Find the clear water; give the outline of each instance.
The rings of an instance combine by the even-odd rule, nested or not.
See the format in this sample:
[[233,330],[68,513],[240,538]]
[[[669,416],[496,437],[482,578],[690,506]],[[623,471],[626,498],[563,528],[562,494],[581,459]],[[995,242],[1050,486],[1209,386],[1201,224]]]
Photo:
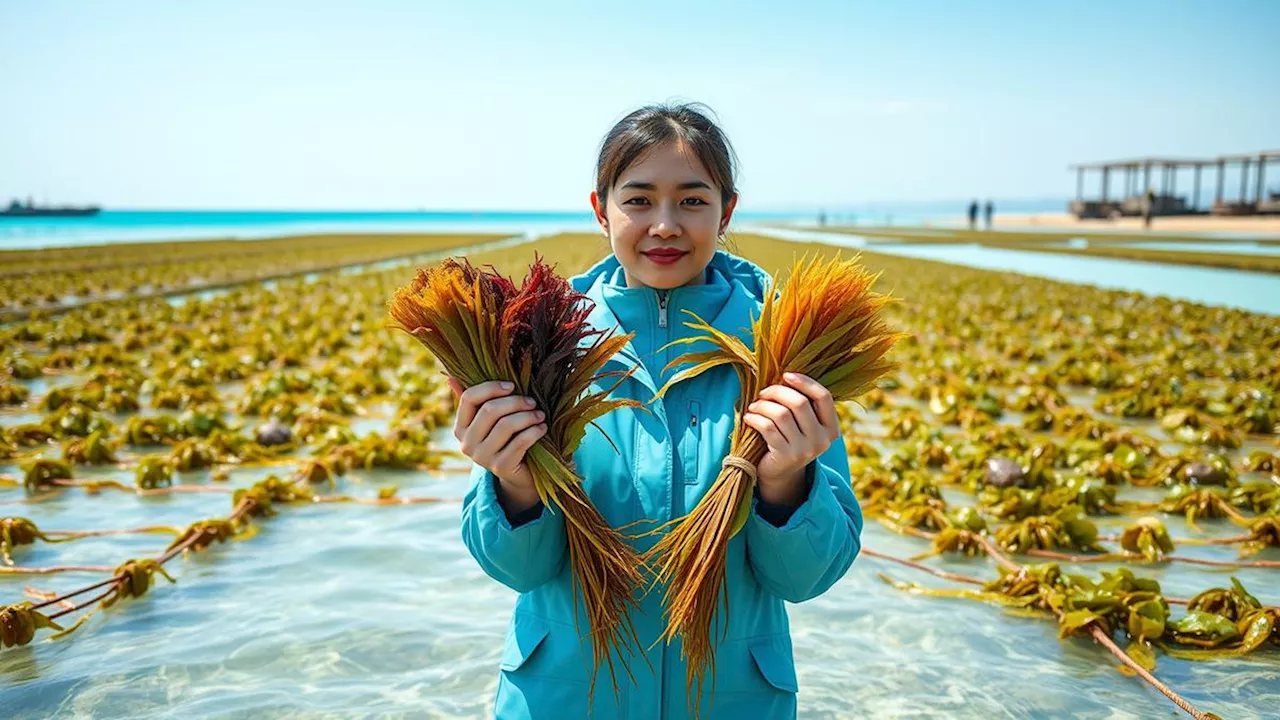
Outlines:
[[1074,283],[1188,300],[1209,305],[1228,306],[1280,316],[1280,275],[1179,265],[1066,255],[985,247],[977,244],[896,244],[876,243],[869,248],[866,238],[834,233],[765,228],[758,231],[774,237],[802,242],[822,242],[887,254],[936,260],[992,270],[1009,271]]
[[[163,581],[145,597],[102,612],[69,638],[0,651],[0,718],[18,720],[53,718],[471,718],[484,716],[496,685],[498,657],[515,594],[483,575],[460,541],[458,518],[467,483],[461,464],[445,472],[363,471],[341,480],[340,491],[371,498],[381,486],[398,485],[401,495],[440,497],[440,504],[393,507],[321,505],[284,507],[278,516],[257,521],[259,535],[169,562],[176,586]],[[1052,622],[1008,616],[997,606],[907,595],[879,581],[877,572],[939,588],[956,585],[865,556],[827,594],[790,607],[800,687],[801,718],[1180,718],[1180,713],[1141,682],[1116,673],[1111,656],[1088,640],[1059,641]],[[162,524],[181,526],[230,511],[230,495],[192,494],[145,498],[107,490],[94,498],[72,489],[56,500],[23,505],[21,490],[0,488],[0,516],[28,516],[44,530],[110,529]],[[1275,718],[1280,704],[1280,658],[1274,650],[1210,664],[1161,657],[1157,675],[1199,707],[1227,718]],[[138,534],[27,546],[16,553],[21,565],[103,564],[156,555],[170,542],[168,536]],[[1139,569],[1140,574],[1159,579],[1170,596],[1188,597],[1235,574],[1265,603],[1280,604],[1280,578],[1274,571],[1197,569],[1170,565]],[[99,579],[99,574],[0,577],[3,602],[19,601],[25,587],[62,592]],[[862,534],[865,547],[903,557],[924,551],[924,541],[894,535],[872,521]],[[941,558],[930,561],[945,569],[986,578],[995,572],[984,560]],[[1032,253],[1012,253],[1039,262],[1024,273],[1056,272],[1068,258]],[[1234,548],[1182,546],[1179,554],[1226,560],[1234,558]],[[229,487],[246,487],[273,470],[260,468],[232,471]],[[79,475],[133,481],[130,472],[104,468]],[[1201,524],[1214,537],[1239,532],[1223,521]],[[60,377],[31,382],[34,395],[73,379]],[[0,425],[36,421],[35,415],[3,412]],[[898,251],[972,250],[963,246],[897,246]],[[969,252],[953,262],[996,262],[990,254]],[[360,433],[382,430],[383,421],[367,417],[356,428]],[[447,429],[435,437],[438,447],[457,447]],[[184,473],[179,481],[205,484],[207,473]],[[860,246],[862,238],[832,235],[841,245]],[[1124,520],[1102,520],[1103,532],[1115,531]],[[0,474],[17,475],[18,467],[0,464]],[[1176,519],[1170,526],[1177,537],[1187,532]],[[1087,566],[1089,575],[1115,566]],[[1222,272],[1237,279],[1253,274]]]
[[[258,536],[169,562],[178,584],[162,581],[146,595],[99,614],[69,638],[0,651],[0,706],[6,719],[282,717],[309,718],[473,718],[485,715],[495,687],[501,642],[516,595],[483,575],[459,539],[459,512],[468,477],[460,473],[373,471],[347,477],[341,490],[368,497],[387,484],[399,485],[401,495],[442,497],[441,504],[394,507],[327,505],[289,507],[259,523]],[[865,556],[828,593],[808,603],[791,605],[802,717],[977,718],[1005,717],[1142,718],[1176,716],[1171,707],[1142,683],[1117,674],[1110,656],[1087,640],[1059,642],[1053,622],[1011,617],[993,605],[909,596],[879,581],[877,572],[939,588],[954,584]],[[200,494],[145,498],[107,491],[94,498],[73,490],[53,502],[6,506],[1,513],[26,515],[45,529],[123,528],[154,524],[179,524],[227,513],[229,496]],[[1197,663],[1161,658],[1157,675],[1202,708],[1230,718],[1262,718],[1280,706],[1280,657],[1268,652],[1218,663]],[[82,563],[114,565],[128,558],[156,555],[168,543],[166,536],[143,535],[98,538],[21,549],[23,565]],[[1141,570],[1161,580],[1170,596],[1186,596],[1228,580],[1225,572],[1168,567]],[[864,546],[903,557],[923,551],[924,541],[894,535],[873,522],[864,530]],[[6,601],[16,599],[24,585],[55,591],[76,588],[95,574],[0,579]],[[1280,602],[1280,580],[1274,571],[1242,570],[1235,572],[1264,602]],[[995,572],[982,560],[940,559],[939,567],[984,578]],[[1184,547],[1180,553],[1230,559],[1232,548]],[[231,485],[248,486],[269,469],[233,471]],[[1237,532],[1229,524],[1207,520],[1203,525],[1214,535]],[[436,438],[442,447],[455,446],[447,429]],[[189,473],[182,480],[203,484],[203,473]],[[0,502],[21,497],[15,490],[0,492]],[[102,474],[128,481],[127,473],[105,470]]]

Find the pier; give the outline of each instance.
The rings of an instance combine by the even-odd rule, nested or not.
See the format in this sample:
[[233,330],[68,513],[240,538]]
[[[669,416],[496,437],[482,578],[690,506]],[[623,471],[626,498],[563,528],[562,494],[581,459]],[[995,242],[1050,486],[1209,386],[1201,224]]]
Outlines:
[[[1102,219],[1144,215],[1147,190],[1152,191],[1151,216],[1172,216],[1206,214],[1233,216],[1264,214],[1280,214],[1280,192],[1270,192],[1266,185],[1266,169],[1269,162],[1280,161],[1280,150],[1225,155],[1209,158],[1146,157],[1071,165],[1070,169],[1076,173],[1076,195],[1067,209],[1080,219]],[[1214,173],[1215,187],[1212,204],[1201,205],[1200,199],[1206,169]],[[1085,198],[1085,174],[1092,172],[1101,173],[1098,196]],[[1192,189],[1189,196],[1178,195],[1179,170],[1192,170]],[[1227,196],[1229,179],[1236,175],[1238,169],[1238,192],[1233,199]]]

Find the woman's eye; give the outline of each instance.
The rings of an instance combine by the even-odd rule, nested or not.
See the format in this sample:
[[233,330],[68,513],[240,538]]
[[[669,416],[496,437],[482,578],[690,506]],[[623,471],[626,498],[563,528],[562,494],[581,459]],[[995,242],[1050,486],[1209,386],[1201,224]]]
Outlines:
[[648,204],[647,198],[641,197],[635,197],[624,201],[623,204],[634,205],[643,205]]
[[700,198],[693,197],[695,198],[686,198],[684,202],[688,203],[692,205],[707,205],[708,203]]

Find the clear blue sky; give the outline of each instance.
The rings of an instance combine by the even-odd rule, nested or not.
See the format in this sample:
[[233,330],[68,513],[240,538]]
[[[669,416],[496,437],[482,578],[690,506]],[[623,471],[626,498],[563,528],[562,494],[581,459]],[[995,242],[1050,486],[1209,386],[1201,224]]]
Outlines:
[[611,124],[636,105],[672,99],[696,99],[714,107],[740,155],[743,207],[760,210],[847,206],[866,202],[970,197],[1065,197],[1075,191],[1067,163],[1148,154],[1205,156],[1280,147],[1280,1],[1050,2],[794,2],[647,0],[640,2],[270,2],[148,2],[0,0],[0,198],[14,195],[133,208],[464,208],[579,209],[585,207],[598,141]]

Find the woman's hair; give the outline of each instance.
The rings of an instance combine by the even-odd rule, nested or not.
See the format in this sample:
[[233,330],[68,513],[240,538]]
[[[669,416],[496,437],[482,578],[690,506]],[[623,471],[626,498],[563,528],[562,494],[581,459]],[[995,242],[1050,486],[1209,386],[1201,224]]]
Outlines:
[[628,168],[649,150],[673,142],[681,143],[690,148],[706,169],[715,185],[720,189],[722,209],[736,193],[734,178],[737,163],[736,156],[725,134],[708,116],[713,112],[704,105],[695,102],[675,105],[649,105],[629,113],[608,132],[601,146],[596,167],[596,192],[602,203],[607,200],[608,191]]

